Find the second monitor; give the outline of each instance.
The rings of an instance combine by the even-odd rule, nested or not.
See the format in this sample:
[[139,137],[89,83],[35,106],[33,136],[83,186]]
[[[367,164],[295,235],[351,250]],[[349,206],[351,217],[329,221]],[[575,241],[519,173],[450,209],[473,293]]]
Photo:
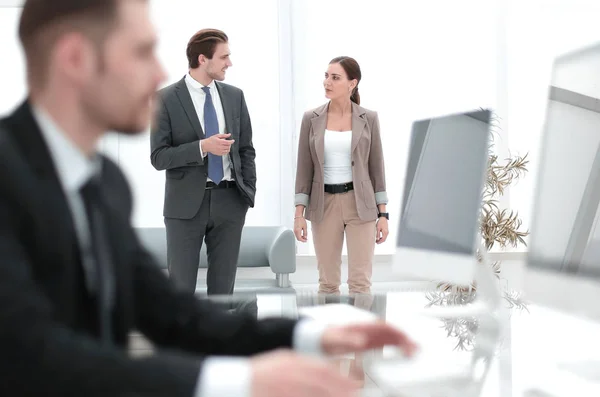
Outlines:
[[418,279],[437,280],[469,286],[474,278],[479,231],[479,217],[482,200],[482,193],[487,167],[491,111],[479,110],[418,121],[413,124],[398,234],[394,268],[395,272]]

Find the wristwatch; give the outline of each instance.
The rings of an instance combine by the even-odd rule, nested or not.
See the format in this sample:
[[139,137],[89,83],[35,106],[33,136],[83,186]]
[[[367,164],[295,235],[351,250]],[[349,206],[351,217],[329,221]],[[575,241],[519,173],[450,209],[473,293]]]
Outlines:
[[388,221],[389,219],[389,213],[385,212],[386,213],[381,212],[379,213],[378,214],[378,218],[385,217]]

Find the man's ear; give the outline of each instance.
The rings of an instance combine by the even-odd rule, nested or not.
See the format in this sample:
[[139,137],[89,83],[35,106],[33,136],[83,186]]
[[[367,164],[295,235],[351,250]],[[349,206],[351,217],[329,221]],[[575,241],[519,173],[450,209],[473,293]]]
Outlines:
[[93,74],[97,60],[98,55],[94,46],[89,39],[78,33],[74,32],[63,35],[56,44],[53,57],[59,69],[73,79],[79,81],[85,80]]

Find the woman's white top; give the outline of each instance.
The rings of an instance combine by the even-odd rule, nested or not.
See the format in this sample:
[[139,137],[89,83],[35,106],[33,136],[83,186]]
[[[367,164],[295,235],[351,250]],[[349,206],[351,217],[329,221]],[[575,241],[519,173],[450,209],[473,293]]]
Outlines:
[[352,182],[351,146],[352,138],[352,131],[332,131],[326,129],[324,139],[324,184],[340,184]]

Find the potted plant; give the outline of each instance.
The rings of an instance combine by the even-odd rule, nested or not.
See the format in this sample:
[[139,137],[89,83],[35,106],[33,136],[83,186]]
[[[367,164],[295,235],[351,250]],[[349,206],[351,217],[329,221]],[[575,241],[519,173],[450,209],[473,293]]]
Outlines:
[[[499,127],[497,114],[492,114],[487,176],[482,195],[482,204],[480,216],[480,231],[483,244],[489,252],[496,245],[501,248],[516,247],[527,244],[524,238],[530,233],[522,230],[522,222],[517,212],[499,207],[499,198],[505,194],[507,188],[526,174],[528,162],[527,155],[521,156],[511,156],[505,160],[500,160],[494,150],[494,141],[498,134]],[[428,306],[464,305],[474,301],[477,293],[477,286],[475,282],[469,287],[458,286],[447,283],[440,283],[435,290],[427,293]],[[477,331],[478,326],[476,318],[461,318],[459,319],[444,319],[444,326],[449,337],[458,338],[456,349],[466,350],[472,347],[473,338]],[[507,304],[509,309],[528,310],[519,292],[503,287],[503,297]],[[501,263],[497,261],[489,264],[500,282],[500,273]],[[478,251],[478,260],[482,263],[482,257]]]

